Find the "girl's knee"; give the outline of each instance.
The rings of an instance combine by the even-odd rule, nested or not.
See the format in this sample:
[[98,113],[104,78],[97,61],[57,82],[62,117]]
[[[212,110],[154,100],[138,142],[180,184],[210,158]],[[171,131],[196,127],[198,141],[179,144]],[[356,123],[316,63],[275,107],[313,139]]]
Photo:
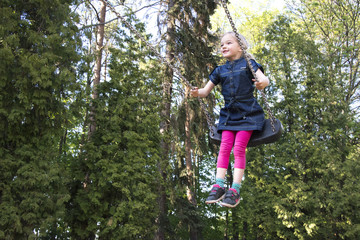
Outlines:
[[220,152],[231,152],[233,146],[233,142],[228,142],[222,141],[224,142],[221,142],[220,148]]
[[247,143],[248,142],[236,142],[234,146],[234,152],[240,152],[242,153],[246,151]]

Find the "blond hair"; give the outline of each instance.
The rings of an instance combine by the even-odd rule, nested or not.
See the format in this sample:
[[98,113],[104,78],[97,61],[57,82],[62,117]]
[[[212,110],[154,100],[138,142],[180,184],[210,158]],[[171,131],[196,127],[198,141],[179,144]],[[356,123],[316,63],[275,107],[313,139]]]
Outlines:
[[235,32],[231,31],[224,33],[222,37],[224,37],[224,36],[229,34],[233,36],[238,42],[241,47],[241,48],[245,48],[241,50],[245,50],[246,52],[250,57],[250,59],[251,59],[255,60],[254,56],[247,51],[247,50],[249,47],[249,45],[246,39],[242,34],[238,34],[240,39],[243,44],[240,43],[239,40],[236,35]]

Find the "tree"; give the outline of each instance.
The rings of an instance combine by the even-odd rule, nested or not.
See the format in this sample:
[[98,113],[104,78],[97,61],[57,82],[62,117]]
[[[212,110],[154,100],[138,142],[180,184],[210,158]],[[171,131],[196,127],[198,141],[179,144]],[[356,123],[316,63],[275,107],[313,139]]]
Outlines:
[[25,1],[1,1],[0,8],[2,13],[1,22],[0,46],[1,64],[0,68],[1,78],[0,124],[1,128],[0,166],[2,170],[0,176],[0,198],[1,219],[0,239],[26,239],[41,235],[58,222],[58,220],[64,218],[64,203],[70,198],[65,185],[67,176],[59,154],[62,140],[65,129],[69,127],[69,121],[72,117],[71,112],[71,98],[78,87],[76,83],[74,67],[79,59],[76,49],[80,45],[75,24],[76,17],[71,11],[70,6],[74,1],[67,0],[42,2],[33,0]]
[[[127,31],[120,26],[113,31],[116,35],[114,44],[110,51],[111,55],[109,67],[109,80],[102,82],[98,85],[98,98],[93,100],[96,107],[96,122],[97,128],[89,141],[85,142],[82,153],[77,161],[71,167],[74,180],[71,185],[72,193],[71,198],[67,206],[67,221],[71,230],[71,237],[75,239],[94,239],[96,234],[100,239],[126,239],[143,238],[148,239],[154,236],[155,229],[154,225],[156,214],[156,189],[159,176],[156,170],[156,163],[159,157],[159,150],[160,139],[159,124],[160,120],[158,114],[160,108],[159,103],[159,69],[152,59],[152,55],[144,48],[144,44],[138,41],[132,36],[127,35]],[[135,25],[139,32],[144,32],[144,26],[137,21],[132,14],[128,14],[126,18],[129,23]],[[89,179],[85,189],[82,185],[84,173],[88,173]]]
[[[356,113],[351,110],[351,106],[357,99],[359,45],[357,40],[358,34],[358,2],[340,1],[333,2],[323,1],[302,1],[302,5],[295,11],[302,17],[301,25],[309,38],[307,46],[303,46],[303,51],[297,50],[301,65],[302,73],[299,78],[304,89],[301,93],[302,99],[300,100],[303,110],[300,116],[302,120],[302,130],[307,139],[302,145],[302,155],[306,160],[302,165],[302,171],[306,169],[302,179],[306,183],[308,191],[313,191],[307,198],[314,201],[305,205],[302,201],[303,206],[313,206],[310,210],[305,207],[304,212],[316,213],[313,217],[306,216],[311,221],[297,224],[302,225],[306,228],[297,232],[305,238],[305,233],[313,237],[332,238],[357,238],[359,233],[354,223],[358,221],[358,217],[346,209],[357,209],[358,205],[353,203],[352,199],[358,199],[359,195],[348,192],[348,182],[356,181],[356,177],[348,167],[356,168],[355,162],[350,157],[359,147],[354,133],[359,132],[355,119]],[[314,51],[317,55],[312,55],[310,51]],[[353,188],[358,189],[356,183]],[[351,199],[347,198],[350,194]]]
[[[268,195],[270,205],[264,208],[274,207],[275,213],[267,212],[278,219],[272,220],[277,226],[277,237],[286,238],[313,239],[324,238],[356,238],[358,232],[352,223],[359,221],[348,208],[355,209],[359,207],[346,197],[349,193],[353,198],[358,199],[359,195],[348,192],[347,183],[355,180],[357,176],[347,169],[354,162],[350,159],[351,153],[356,147],[352,133],[358,131],[357,127],[353,128],[354,120],[344,89],[346,76],[342,75],[339,70],[345,67],[341,61],[329,56],[332,44],[309,38],[312,34],[308,34],[302,29],[310,30],[299,23],[286,17],[279,17],[266,31],[266,44],[261,55],[272,73],[278,73],[273,77],[276,82],[276,86],[270,89],[270,93],[281,93],[274,107],[283,121],[286,131],[281,142],[273,147],[269,146],[251,153],[252,158],[257,158],[256,163],[251,166],[247,180],[252,180],[253,184]],[[267,221],[261,225],[264,230],[264,237],[275,236],[274,227]],[[310,33],[314,33],[318,28],[314,27]],[[265,157],[268,161],[259,160]],[[268,166],[262,170],[260,166]],[[345,224],[346,219],[352,219]],[[354,185],[355,190],[359,187]]]
[[[196,86],[202,86],[203,79],[207,79],[209,72],[208,66],[215,65],[212,55],[212,48],[214,36],[208,32],[210,15],[214,12],[216,5],[213,1],[197,2],[190,1],[185,4],[176,4],[173,11],[178,23],[176,26],[176,43],[175,54],[181,61],[182,71],[186,79],[181,79],[179,83],[184,90],[177,95],[183,99],[180,103],[179,110],[174,109],[174,114],[177,119],[175,127],[178,141],[176,151],[174,154],[178,156],[176,159],[180,166],[177,187],[186,191],[188,203],[181,206],[182,221],[189,226],[189,235],[190,239],[197,239],[202,238],[202,232],[201,215],[199,209],[196,205],[199,200],[202,201],[197,195],[201,190],[196,179],[198,179],[196,167],[196,149],[204,148],[208,151],[207,141],[205,133],[209,127],[207,124],[205,114],[199,106],[199,104],[189,98],[189,94],[190,86],[184,80]],[[192,141],[200,145],[193,147]],[[211,106],[213,98],[209,97]],[[212,112],[209,108],[205,110]],[[184,201],[179,202],[184,204]]]
[[294,7],[294,9],[300,16],[305,27],[313,41],[319,40],[324,43],[322,51],[325,51],[329,61],[337,63],[342,68],[336,69],[329,69],[343,75],[344,82],[343,89],[346,93],[346,101],[348,105],[355,101],[359,101],[359,90],[360,83],[358,74],[359,70],[359,47],[360,45],[358,39],[359,33],[359,7],[360,3],[358,0],[354,1],[325,1],[321,0],[313,1],[302,0],[299,8]]
[[[98,97],[98,93],[97,86],[99,85],[101,76],[102,62],[102,58],[104,43],[105,26],[106,12],[106,5],[104,1],[100,1],[100,11],[98,17],[97,15],[99,22],[97,27],[96,40],[96,60],[94,72],[93,88],[92,95],[92,99],[97,99]],[[95,106],[91,105],[90,120],[90,124],[89,129],[88,138],[91,138],[92,134],[95,132],[96,128],[96,117],[95,110],[96,112]]]
[[[156,222],[157,224],[157,230],[154,239],[159,240],[165,240],[165,230],[168,225],[167,217],[166,216],[168,207],[167,206],[167,202],[166,185],[168,176],[167,174],[169,151],[169,146],[170,136],[169,131],[170,113],[171,105],[172,85],[173,71],[169,66],[164,66],[166,69],[166,73],[163,80],[162,84],[162,88],[163,94],[160,115],[161,120],[160,123],[160,132],[162,135],[161,145],[162,153],[158,163],[158,170],[161,177],[160,183],[158,186],[158,198],[159,214]],[[174,18],[169,14],[167,16],[166,33],[167,31],[166,40],[166,49],[165,58],[167,62],[172,62],[174,55],[173,57],[174,27]],[[174,4],[174,0],[167,0],[162,2],[169,12],[170,12]]]

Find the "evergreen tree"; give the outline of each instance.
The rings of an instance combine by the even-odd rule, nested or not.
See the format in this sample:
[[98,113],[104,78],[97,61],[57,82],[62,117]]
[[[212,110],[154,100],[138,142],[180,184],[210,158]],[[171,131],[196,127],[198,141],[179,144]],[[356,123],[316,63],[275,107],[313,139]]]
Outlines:
[[[128,36],[124,29],[118,28],[116,32],[116,41],[111,51],[110,69],[109,74],[110,80],[98,84],[98,98],[93,102],[96,116],[96,130],[83,147],[84,151],[79,157],[78,161],[73,163],[72,168],[73,174],[76,178],[71,187],[74,191],[68,205],[68,216],[66,220],[70,225],[72,239],[95,239],[95,234],[101,239],[122,239],[151,238],[155,231],[154,225],[156,214],[156,188],[159,177],[156,170],[156,163],[159,157],[159,144],[160,140],[159,131],[159,82],[158,78],[159,68],[149,52],[144,48],[144,44],[139,42],[132,36]],[[128,21],[136,26],[140,32],[144,32],[144,26],[137,23],[133,16],[129,16]],[[82,180],[87,172],[89,181]]]
[[[172,195],[175,199],[173,207],[175,212],[174,216],[170,216],[171,222],[177,224],[171,229],[180,229],[175,231],[178,237],[194,239],[202,238],[202,214],[197,202],[203,200],[197,196],[201,192],[199,183],[197,155],[192,153],[200,151],[208,152],[208,148],[206,134],[208,128],[205,116],[197,102],[189,99],[189,94],[190,86],[186,85],[184,80],[198,86],[204,84],[203,80],[206,79],[209,73],[209,65],[214,65],[214,60],[212,56],[212,46],[214,38],[208,31],[209,27],[209,18],[216,6],[215,2],[211,1],[189,1],[187,2],[174,2],[174,6],[167,12],[171,17],[175,19],[174,43],[168,43],[173,45],[173,51],[175,58],[179,60],[176,65],[186,79],[174,78],[174,91],[172,97],[173,104],[171,122],[172,126],[171,133],[176,141],[172,142],[170,162],[174,168],[173,173],[173,179],[171,191]],[[179,224],[184,227],[180,228],[175,226]],[[174,221],[173,218],[178,218],[178,221]],[[183,198],[186,193],[186,200]]]
[[30,1],[6,0],[0,3],[1,16],[0,21],[0,54],[1,58],[0,71],[0,130],[1,134],[0,143],[0,199],[1,218],[0,223],[0,239],[32,239],[40,236],[52,226],[56,225],[58,220],[64,218],[64,203],[70,198],[64,184],[67,180],[67,175],[60,157],[62,139],[72,117],[70,101],[74,92],[78,89],[75,77],[74,66],[79,59],[76,50],[79,45],[75,23],[76,17],[71,11],[70,6],[74,1],[70,0],[46,1],[28,0]]
[[[249,170],[248,182],[266,194],[256,199],[269,198],[263,209],[275,208],[275,213],[269,210],[262,213],[267,215],[252,226],[261,225],[263,229],[260,236],[267,237],[276,235],[281,238],[318,239],[333,239],[356,238],[358,232],[353,224],[359,220],[348,208],[357,209],[359,206],[345,196],[349,196],[356,199],[360,196],[350,191],[347,184],[355,180],[357,175],[348,169],[350,165],[356,166],[354,160],[349,158],[349,153],[357,146],[351,146],[353,141],[352,133],[358,131],[351,113],[349,104],[346,100],[347,91],[342,87],[346,81],[340,71],[344,66],[329,54],[326,42],[316,43],[301,29],[294,28],[296,23],[284,17],[280,17],[267,31],[266,42],[268,47],[262,56],[273,73],[278,73],[274,78],[277,85],[272,89],[273,93],[281,94],[275,106],[285,126],[286,131],[281,142],[251,153],[252,158],[256,160]],[[276,218],[270,222],[276,224],[277,233],[273,232],[274,226],[267,221],[263,222],[266,216]],[[358,189],[357,183],[352,188]]]

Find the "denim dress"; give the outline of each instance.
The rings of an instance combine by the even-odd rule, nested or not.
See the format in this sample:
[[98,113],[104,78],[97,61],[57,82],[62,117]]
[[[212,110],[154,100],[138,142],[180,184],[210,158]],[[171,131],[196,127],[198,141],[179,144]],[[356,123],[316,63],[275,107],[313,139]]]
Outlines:
[[[224,130],[239,131],[261,130],[264,122],[264,111],[257,101],[253,94],[255,88],[253,80],[254,78],[244,57],[230,62],[228,60],[225,65],[218,66],[213,70],[209,77],[212,82],[216,85],[220,83],[222,88],[221,92],[225,101],[225,106],[220,111],[220,117],[218,127],[218,131],[219,133]],[[262,66],[252,59],[251,63],[256,73],[259,68],[262,70]]]

